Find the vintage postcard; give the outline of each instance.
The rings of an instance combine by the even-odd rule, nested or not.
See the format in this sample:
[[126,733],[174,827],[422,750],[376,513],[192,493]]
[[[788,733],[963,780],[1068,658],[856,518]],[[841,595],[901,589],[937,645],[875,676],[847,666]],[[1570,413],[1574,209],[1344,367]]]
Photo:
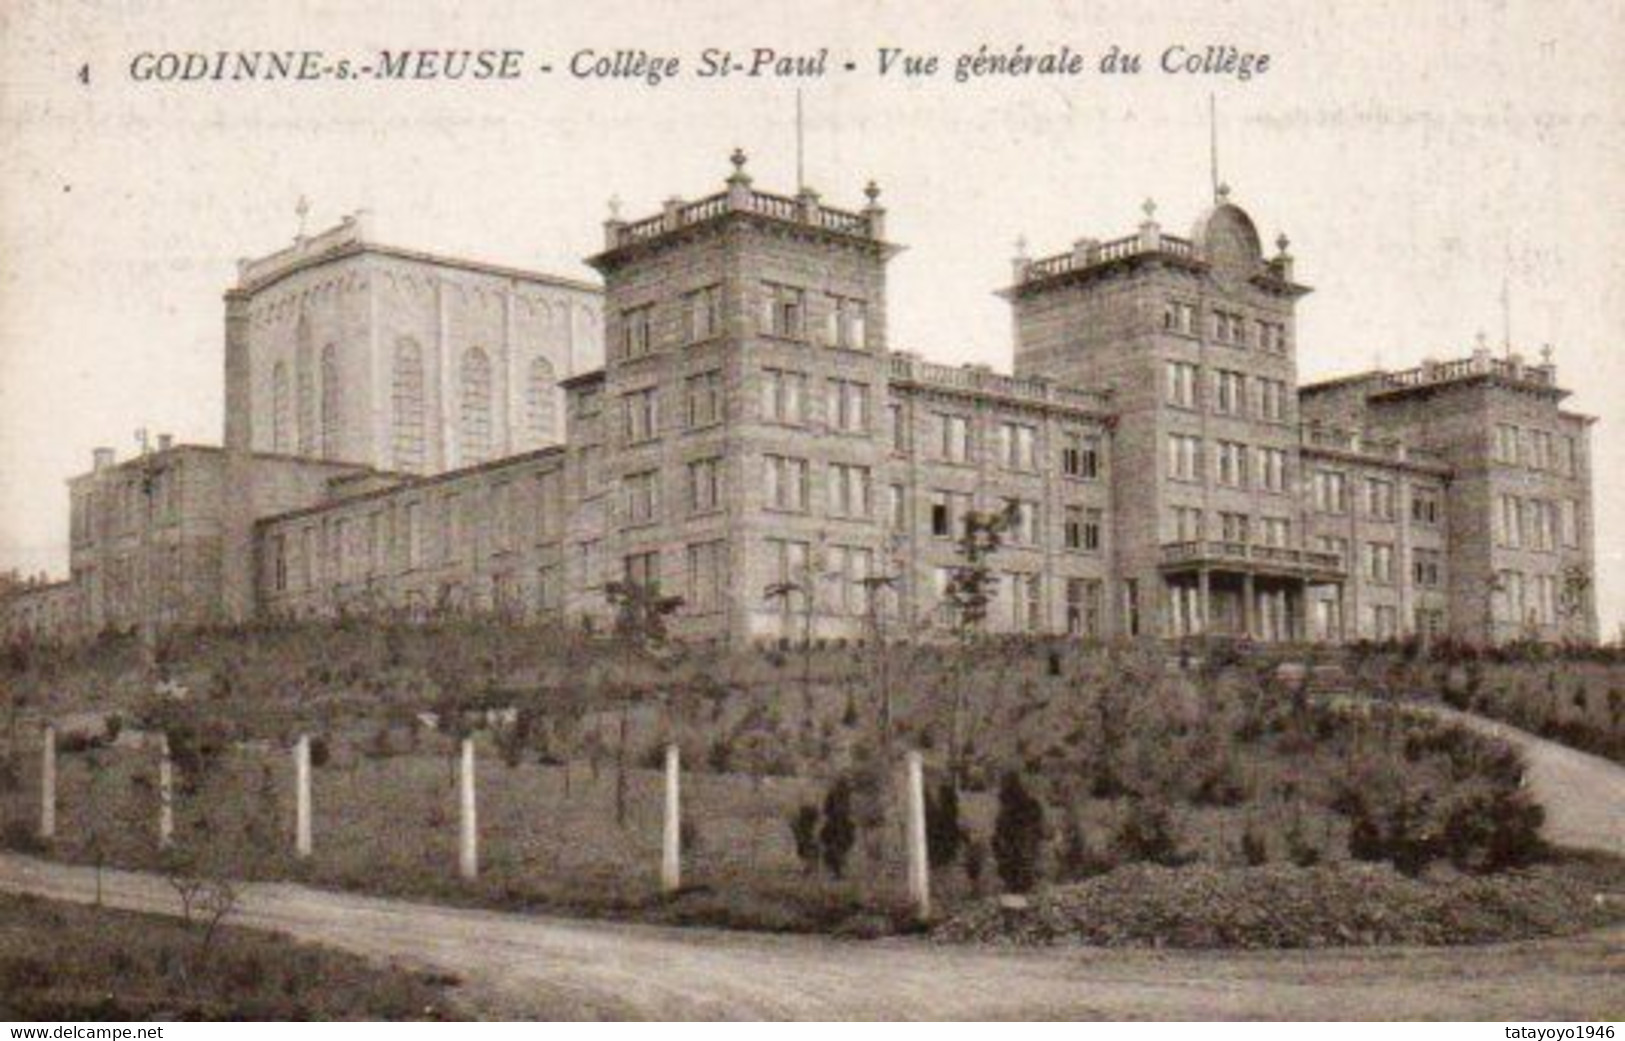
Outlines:
[[77,1038],[91,1021],[306,1020],[1475,1020],[1508,1037],[1610,1039],[1625,1008],[1625,259],[1625,9],[1607,0],[1447,0],[995,3],[946,0],[115,3],[3,0],[0,25],[0,1018]]

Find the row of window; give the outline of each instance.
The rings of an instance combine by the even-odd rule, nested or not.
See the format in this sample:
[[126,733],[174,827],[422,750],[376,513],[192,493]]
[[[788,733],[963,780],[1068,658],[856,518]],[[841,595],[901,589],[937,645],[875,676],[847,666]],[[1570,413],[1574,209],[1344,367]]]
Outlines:
[[[1396,582],[1398,553],[1395,543],[1384,541],[1368,541],[1361,544],[1360,572],[1368,582],[1378,585],[1391,585]],[[1410,550],[1411,564],[1411,583],[1418,588],[1433,589],[1442,587],[1444,580],[1444,559],[1441,550],[1413,546]],[[1317,541],[1319,550],[1335,555],[1347,568],[1355,563],[1350,557],[1350,541],[1344,536],[1320,536]]]
[[1550,500],[1501,494],[1494,516],[1494,533],[1496,544],[1506,548],[1549,552],[1564,548],[1578,548],[1580,539],[1577,503],[1572,499]]
[[[801,287],[763,281],[760,292],[760,307],[757,329],[760,334],[796,341],[816,340],[823,345],[852,349],[866,349],[869,345],[867,305],[863,299],[831,293],[816,294],[823,299],[815,314],[809,314],[809,292]],[[711,285],[683,294],[679,299],[679,334],[684,345],[701,343],[721,335],[723,328],[721,286]],[[619,359],[627,360],[645,356],[657,349],[656,304],[650,303],[620,311]]]
[[[1214,413],[1225,415],[1249,415],[1263,420],[1283,422],[1289,418],[1288,406],[1289,394],[1287,381],[1266,377],[1249,376],[1236,370],[1216,369],[1211,372],[1206,400]],[[1168,360],[1165,364],[1164,396],[1166,403],[1175,407],[1194,410],[1201,407],[1201,367],[1194,363]]]
[[485,551],[494,555],[521,551],[526,542],[543,543],[559,540],[563,533],[563,474],[550,470],[524,482],[519,479],[498,482],[480,491],[450,491],[441,495],[408,501],[359,515],[343,516],[274,535],[271,540],[271,586],[276,592],[311,588],[325,581],[352,582],[435,564],[451,563],[464,558],[475,542],[476,509],[488,522]]
[[[1221,486],[1285,493],[1289,487],[1287,449],[1263,446],[1251,447],[1242,442],[1220,439],[1215,442],[1213,457],[1213,479]],[[1194,435],[1169,434],[1167,444],[1167,472],[1170,479],[1182,481],[1200,481],[1202,474],[1203,438]]]
[[[1348,513],[1351,506],[1351,487],[1357,487],[1361,489],[1360,501],[1362,514],[1374,520],[1391,521],[1396,520],[1397,489],[1394,481],[1386,478],[1368,477],[1357,484],[1341,471],[1318,469],[1311,474],[1312,505],[1318,512],[1336,515]],[[1413,485],[1410,489],[1410,518],[1415,524],[1437,525],[1442,517],[1441,491],[1434,485]]]
[[[1218,510],[1218,535],[1222,541],[1239,544],[1252,544],[1280,548],[1290,547],[1292,541],[1292,525],[1288,518],[1267,516],[1256,519],[1245,513]],[[1168,542],[1192,542],[1206,539],[1205,514],[1200,507],[1174,506],[1169,513]]]
[[1492,456],[1495,462],[1570,476],[1576,476],[1579,467],[1577,438],[1571,435],[1558,436],[1548,431],[1506,423],[1496,424],[1494,432]]
[[[1287,353],[1288,349],[1285,325],[1281,323],[1267,320],[1251,320],[1240,314],[1216,307],[1209,310],[1208,335],[1213,342],[1241,348],[1255,347],[1266,352],[1281,354]],[[1163,330],[1196,337],[1200,326],[1200,313],[1197,305],[1186,301],[1172,300],[1165,304],[1163,316]]]
[[1509,569],[1498,572],[1492,595],[1491,611],[1496,621],[1522,625],[1554,625],[1558,623],[1562,606],[1559,580],[1557,576],[1549,574],[1528,575],[1523,572]]

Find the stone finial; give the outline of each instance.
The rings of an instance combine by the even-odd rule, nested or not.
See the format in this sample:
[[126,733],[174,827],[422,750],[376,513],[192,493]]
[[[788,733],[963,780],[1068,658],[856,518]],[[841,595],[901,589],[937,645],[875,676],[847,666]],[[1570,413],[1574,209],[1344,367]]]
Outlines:
[[1475,345],[1473,353],[1475,358],[1486,358],[1490,356],[1490,350],[1487,340],[1487,334],[1481,330],[1475,335]]
[[1554,363],[1554,348],[1549,342],[1542,345],[1540,352],[1541,362],[1544,367],[1552,367]]
[[305,239],[307,234],[307,219],[311,208],[307,197],[302,193],[297,200],[294,208],[298,223],[296,239],[301,240]]
[[752,181],[746,170],[748,158],[743,148],[735,147],[730,156],[730,162],[734,169],[728,180],[729,184],[747,185]]
[[1276,246],[1280,255],[1286,255],[1290,245],[1290,238],[1282,231],[1276,240]]
[[617,194],[612,194],[607,203],[608,211],[608,220],[611,222],[620,222],[623,202]]
[[865,186],[864,193],[870,207],[874,207],[878,206],[878,201],[881,192],[880,188],[875,180],[870,179]]
[[1221,182],[1216,189],[1216,199],[1218,203],[1222,205],[1228,203],[1231,192],[1230,186],[1226,183]]
[[1024,234],[1018,236],[1014,244],[1014,253],[1011,264],[1012,276],[1015,281],[1019,282],[1025,279],[1030,268],[1031,262],[1028,252],[1028,241]]
[[1028,241],[1025,235],[1021,234],[1016,239],[1014,245],[1014,257],[1018,260],[1023,261],[1028,259]]
[[1157,209],[1157,205],[1154,199],[1147,198],[1141,208],[1147,223],[1154,222]]

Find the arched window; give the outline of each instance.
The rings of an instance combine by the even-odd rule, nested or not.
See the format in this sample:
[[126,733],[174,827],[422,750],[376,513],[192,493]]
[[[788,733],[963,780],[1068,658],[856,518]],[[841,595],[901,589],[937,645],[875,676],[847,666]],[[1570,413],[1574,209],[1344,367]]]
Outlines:
[[334,459],[340,457],[341,413],[341,398],[342,386],[336,345],[330,343],[323,348],[321,363],[321,450],[323,458]]
[[292,450],[292,404],[288,368],[284,362],[277,362],[273,368],[272,381],[271,425],[272,431],[272,451],[286,454]]
[[491,369],[488,357],[480,347],[473,347],[464,353],[461,366],[460,451],[459,466],[475,465],[491,458],[492,425],[491,410]]
[[296,333],[297,450],[300,455],[314,455],[317,446],[316,375],[308,318],[302,315],[299,320]]
[[555,424],[557,391],[554,369],[549,360],[543,357],[533,359],[529,368],[526,390],[528,433],[534,444],[541,445],[552,443],[557,440]]
[[415,339],[402,338],[396,343],[392,383],[393,451],[395,467],[406,472],[422,473],[425,461],[424,416],[424,380],[422,350]]

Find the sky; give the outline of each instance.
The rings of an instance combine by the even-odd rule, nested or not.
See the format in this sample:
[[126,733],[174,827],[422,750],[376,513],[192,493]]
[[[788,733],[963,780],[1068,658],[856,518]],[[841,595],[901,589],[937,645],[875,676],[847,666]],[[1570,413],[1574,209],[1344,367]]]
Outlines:
[[[1299,368],[1304,379],[1468,354],[1479,331],[1533,355],[1550,342],[1572,409],[1593,415],[1599,600],[1605,634],[1625,619],[1625,249],[1625,73],[1625,7],[1610,1],[1121,2],[481,3],[55,3],[9,0],[0,7],[0,566],[66,573],[68,477],[88,469],[93,446],[133,453],[137,428],[217,444],[221,425],[221,301],[238,259],[286,246],[298,229],[297,200],[308,198],[312,231],[365,207],[386,242],[584,278],[612,195],[631,218],[721,189],[733,147],[745,148],[758,188],[791,194],[796,182],[795,89],[803,90],[805,179],[832,205],[859,208],[869,178],[881,185],[890,236],[908,248],[890,264],[890,343],[938,361],[1010,367],[1010,317],[993,291],[1006,282],[1018,236],[1039,256],[1133,231],[1149,198],[1167,230],[1183,235],[1211,195],[1209,96],[1216,106],[1219,174],[1268,239],[1288,233],[1299,279],[1316,288],[1298,308]],[[310,49],[359,60],[397,48],[522,49],[525,77],[502,82],[153,83],[132,80],[130,62],[141,52]],[[704,48],[756,49],[831,56],[828,75],[808,80],[694,77]],[[1090,74],[953,80],[953,56],[985,45],[992,51],[1070,49],[1085,56]],[[571,77],[571,56],[587,48],[679,57],[683,72],[662,84]],[[1211,45],[1270,55],[1268,72],[1250,77],[1159,73],[1159,55],[1174,45],[1200,52]],[[877,73],[881,47],[939,56],[949,67],[932,78]],[[1144,56],[1139,76],[1092,72],[1110,47]]]

